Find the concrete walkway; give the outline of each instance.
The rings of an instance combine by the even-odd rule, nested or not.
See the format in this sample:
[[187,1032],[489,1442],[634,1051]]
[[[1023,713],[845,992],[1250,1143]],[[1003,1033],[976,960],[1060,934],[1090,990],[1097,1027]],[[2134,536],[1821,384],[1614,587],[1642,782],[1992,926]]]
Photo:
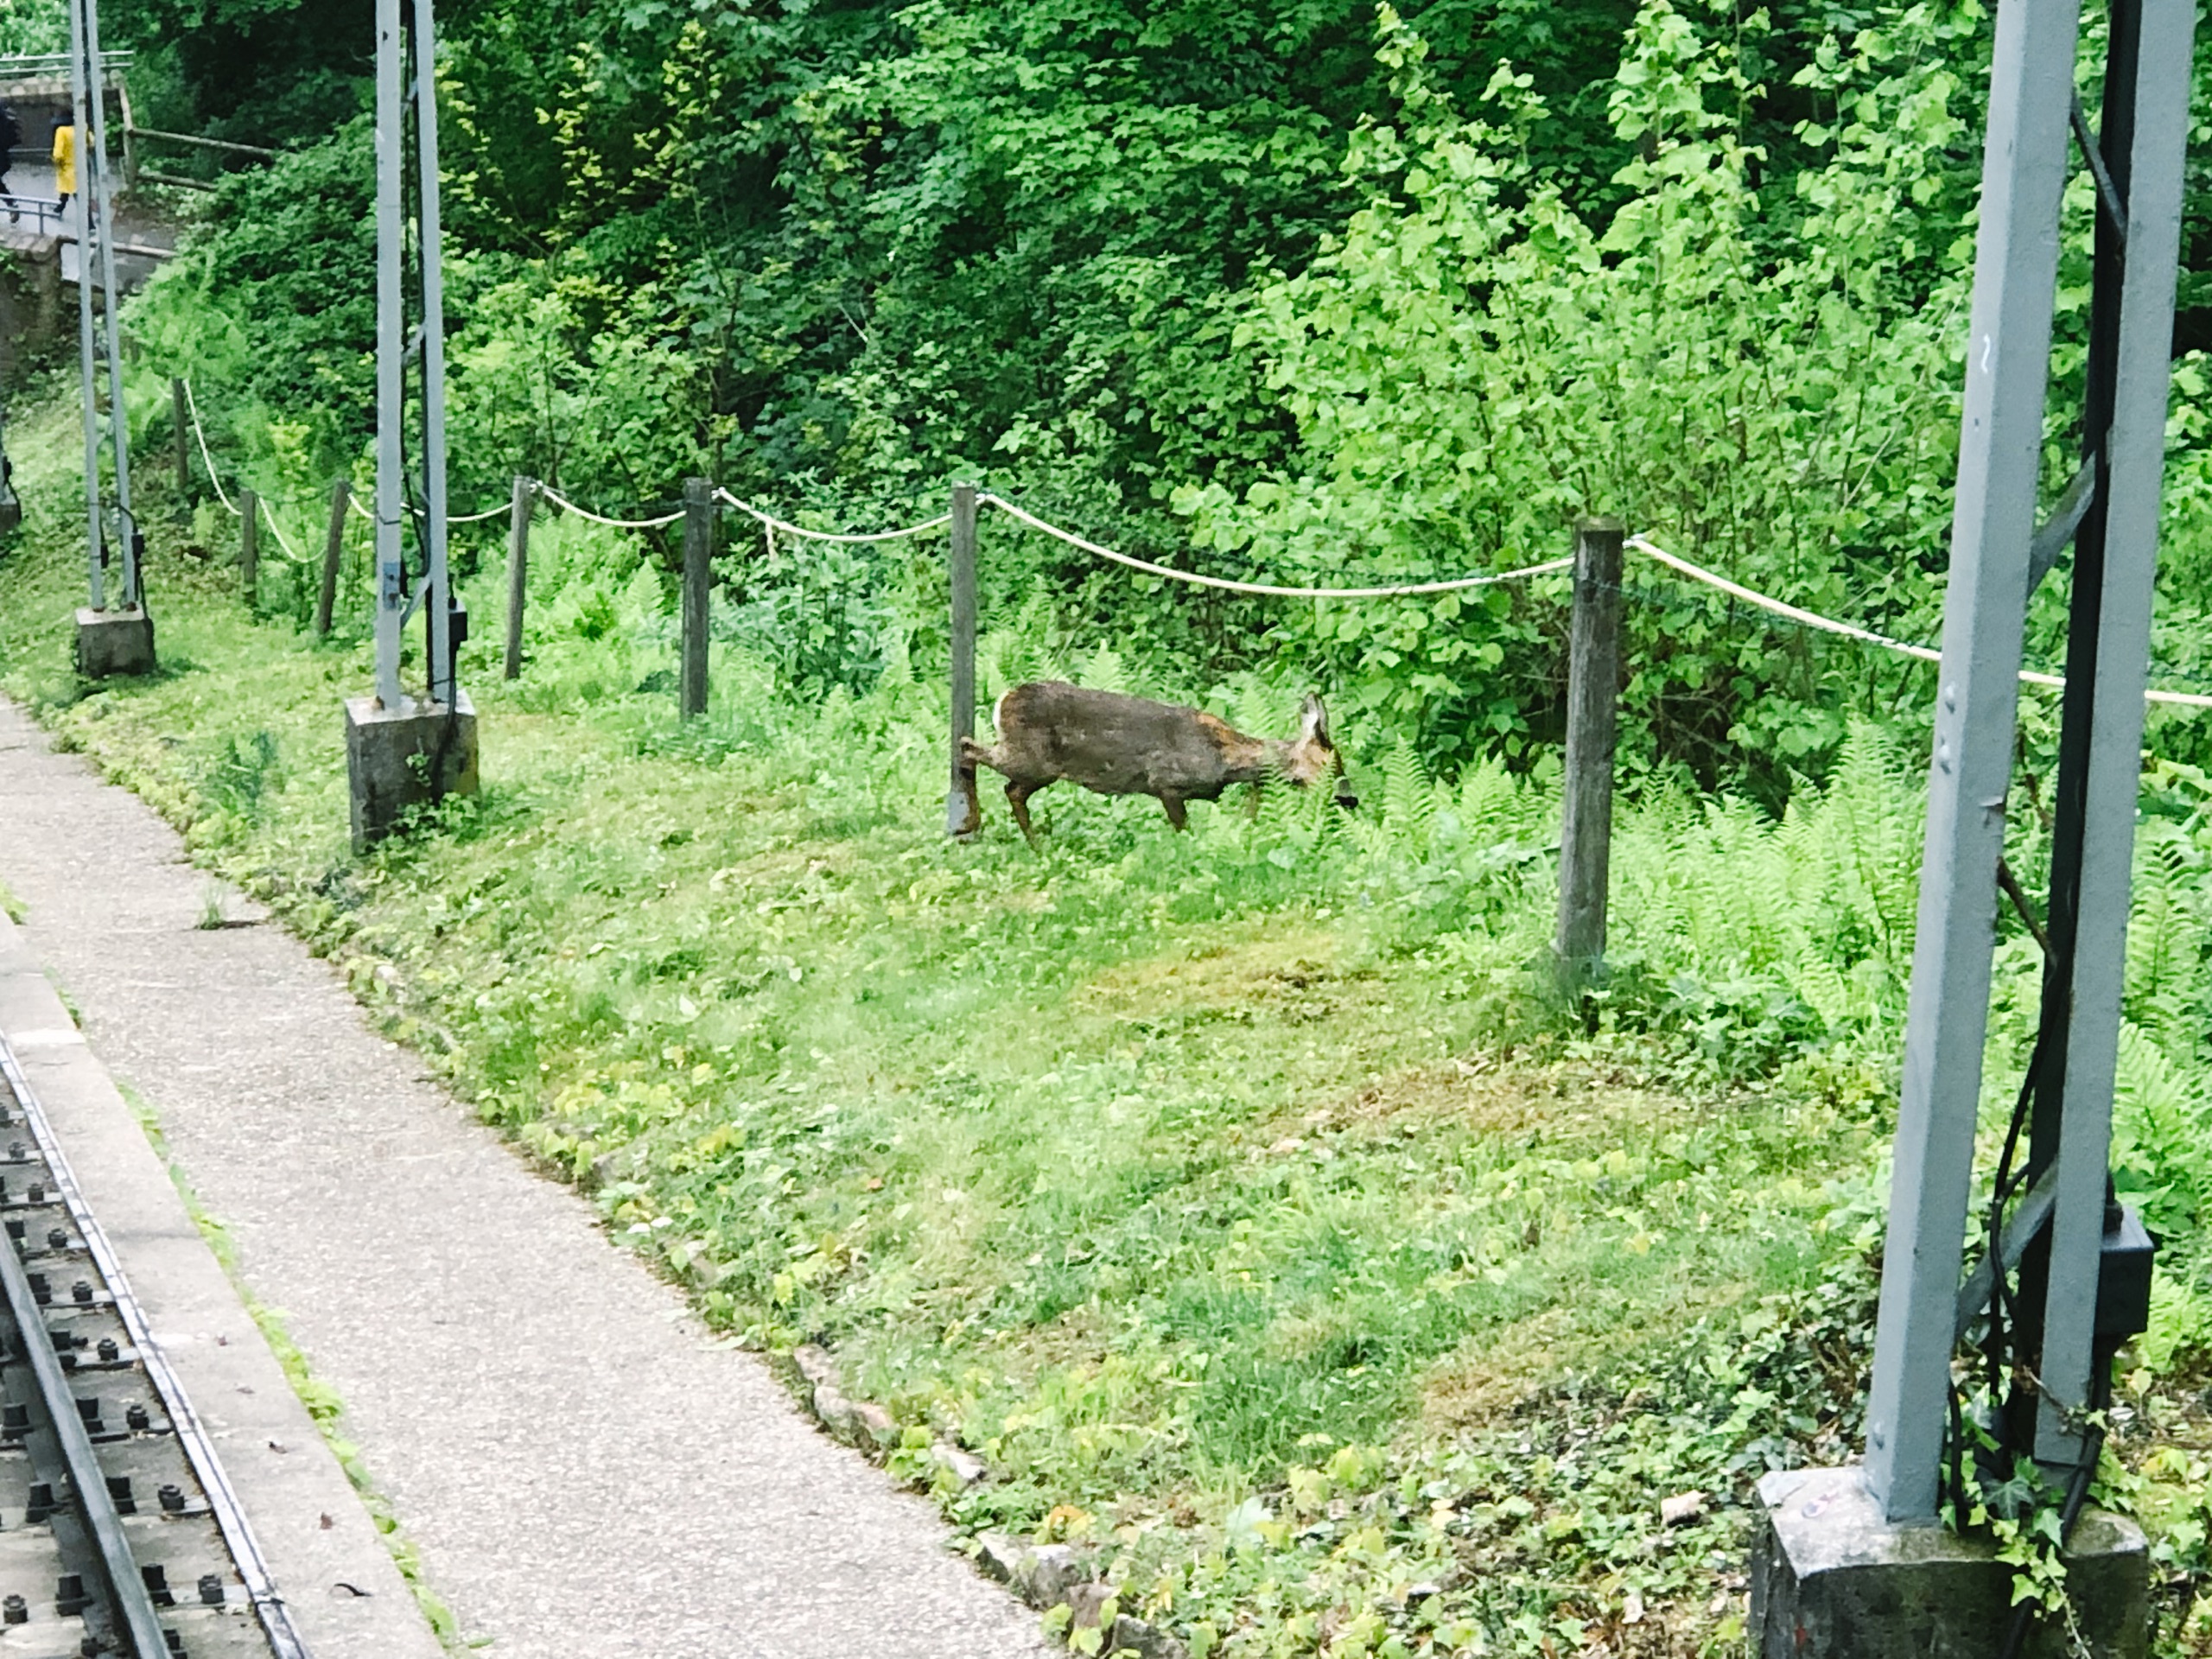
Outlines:
[[[209,878],[185,863],[179,839],[131,794],[99,782],[79,758],[54,754],[22,711],[0,699],[0,878],[28,909],[22,936],[79,1011],[93,1050],[160,1117],[175,1160],[233,1237],[251,1288],[283,1313],[316,1374],[345,1400],[348,1430],[421,1552],[428,1580],[495,1659],[986,1659],[1047,1653],[1033,1617],[948,1553],[933,1513],[804,1422],[756,1359],[710,1340],[673,1292],[603,1236],[588,1205],[536,1175],[423,1074],[416,1058],[372,1033],[334,974],[276,925],[198,931]],[[230,916],[257,914],[232,893]]]

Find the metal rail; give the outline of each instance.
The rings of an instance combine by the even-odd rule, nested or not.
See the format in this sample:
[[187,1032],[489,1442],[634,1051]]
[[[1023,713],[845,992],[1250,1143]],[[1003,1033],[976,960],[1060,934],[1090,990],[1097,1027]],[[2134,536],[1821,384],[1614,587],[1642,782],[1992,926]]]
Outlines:
[[269,148],[161,130],[130,126],[124,129],[126,137],[151,139],[266,160],[275,160],[281,152]]
[[5,211],[10,216],[10,224],[19,224],[22,214],[29,213],[35,217],[36,234],[48,234],[47,226],[50,220],[58,232],[64,229],[65,220],[60,205],[56,199],[20,196],[10,194],[0,194],[0,211]]
[[169,1651],[160,1619],[132,1552],[98,1457],[14,1240],[0,1249],[0,1287],[15,1327],[16,1345],[35,1376],[42,1432],[52,1435],[58,1445],[77,1512],[94,1546],[94,1564],[110,1604],[137,1659],[161,1659]]
[[215,1453],[210,1437],[165,1356],[155,1342],[143,1312],[130,1292],[111,1244],[92,1214],[39,1105],[6,1045],[0,1039],[0,1074],[4,1074],[44,1159],[54,1185],[108,1288],[141,1364],[162,1401],[177,1439],[199,1479],[264,1630],[280,1659],[308,1659],[308,1649],[294,1627],[242,1507]]
[[[0,1127],[8,1127],[4,1096],[11,1094],[43,1166],[42,1181],[67,1215],[130,1343],[130,1357],[149,1383],[242,1585],[274,1659],[310,1659],[213,1445],[128,1286],[114,1249],[92,1212],[28,1081],[4,1039],[0,1040]],[[53,1427],[72,1493],[84,1504],[85,1525],[98,1549],[94,1569],[108,1591],[136,1659],[168,1659],[175,1652],[151,1589],[162,1581],[162,1570],[137,1561],[92,1436],[95,1430],[67,1382],[73,1363],[61,1354],[67,1332],[48,1333],[37,1286],[22,1259],[17,1221],[10,1221],[0,1255],[0,1284],[36,1382],[42,1419]],[[54,1513],[56,1543],[69,1554],[68,1515]],[[71,1305],[82,1306],[88,1287],[82,1287]]]

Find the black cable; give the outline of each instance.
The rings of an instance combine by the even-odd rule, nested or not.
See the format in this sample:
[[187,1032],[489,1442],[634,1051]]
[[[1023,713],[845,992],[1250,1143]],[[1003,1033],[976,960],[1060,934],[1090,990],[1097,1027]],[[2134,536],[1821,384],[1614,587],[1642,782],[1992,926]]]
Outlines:
[[[2101,1456],[2106,1432],[2101,1414],[2109,1402],[2112,1352],[2099,1346],[2091,1378],[2093,1417],[2083,1440],[2082,1460],[2074,1468],[2061,1510],[2058,1548],[2063,1551],[2087,1499],[2088,1489]],[[2024,1601],[2015,1606],[1999,1659],[2018,1659],[2038,1608],[2034,1601]]]

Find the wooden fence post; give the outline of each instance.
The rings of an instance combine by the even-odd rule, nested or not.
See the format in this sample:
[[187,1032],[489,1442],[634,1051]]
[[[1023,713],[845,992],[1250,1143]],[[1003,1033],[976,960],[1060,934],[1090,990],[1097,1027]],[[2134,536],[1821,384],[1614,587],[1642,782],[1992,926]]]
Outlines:
[[257,609],[257,579],[259,528],[259,499],[254,489],[242,486],[239,493],[242,534],[240,554],[240,579],[243,596],[249,612]]
[[334,481],[329,519],[321,574],[315,629],[319,637],[327,636],[331,629],[337,587],[344,550],[344,533],[350,505],[350,480],[342,476]]
[[950,787],[947,806],[947,834],[957,838],[972,836],[981,828],[976,770],[962,758],[962,741],[973,737],[977,601],[976,564],[977,493],[974,484],[958,483],[951,489],[949,563],[950,593]]
[[180,500],[188,498],[191,479],[189,460],[190,439],[188,410],[185,383],[181,378],[173,378],[172,394],[175,484]]
[[709,607],[714,506],[709,480],[694,477],[684,481],[683,563],[682,597],[680,711],[686,719],[703,714],[708,702]]
[[[507,606],[504,678],[516,680],[521,674],[524,615],[526,604],[528,543],[535,481],[518,474],[513,479],[511,512]],[[687,521],[687,601],[688,604],[689,525]]]
[[1605,942],[1618,696],[1620,683],[1624,524],[1615,518],[1589,518],[1577,523],[1557,929],[1554,948],[1563,989],[1579,998],[1600,975]]

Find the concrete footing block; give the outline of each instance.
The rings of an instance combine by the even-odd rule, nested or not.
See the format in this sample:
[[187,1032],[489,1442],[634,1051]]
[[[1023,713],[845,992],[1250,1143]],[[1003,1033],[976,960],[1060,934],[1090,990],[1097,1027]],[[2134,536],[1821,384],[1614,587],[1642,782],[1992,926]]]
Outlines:
[[[1987,1540],[1961,1538],[1936,1524],[1902,1526],[1887,1522],[1855,1467],[1771,1472],[1758,1486],[1765,1515],[1752,1559],[1748,1650],[1756,1659],[1999,1659],[2012,1617],[2013,1572]],[[2077,1521],[2066,1561],[2074,1630],[2092,1659],[2144,1659],[2148,1645],[2149,1549],[2141,1529],[2125,1517],[2088,1509]],[[2075,1652],[2068,1631],[2044,1620],[2031,1632],[2023,1659],[2058,1659]]]
[[142,605],[108,610],[81,607],[75,612],[77,671],[84,677],[96,679],[118,675],[150,673],[156,667],[153,620]]
[[407,699],[398,709],[387,709],[373,697],[347,699],[345,707],[353,846],[360,854],[397,829],[408,810],[453,796],[474,796],[478,790],[478,744],[476,716],[466,692],[457,692],[453,708]]

